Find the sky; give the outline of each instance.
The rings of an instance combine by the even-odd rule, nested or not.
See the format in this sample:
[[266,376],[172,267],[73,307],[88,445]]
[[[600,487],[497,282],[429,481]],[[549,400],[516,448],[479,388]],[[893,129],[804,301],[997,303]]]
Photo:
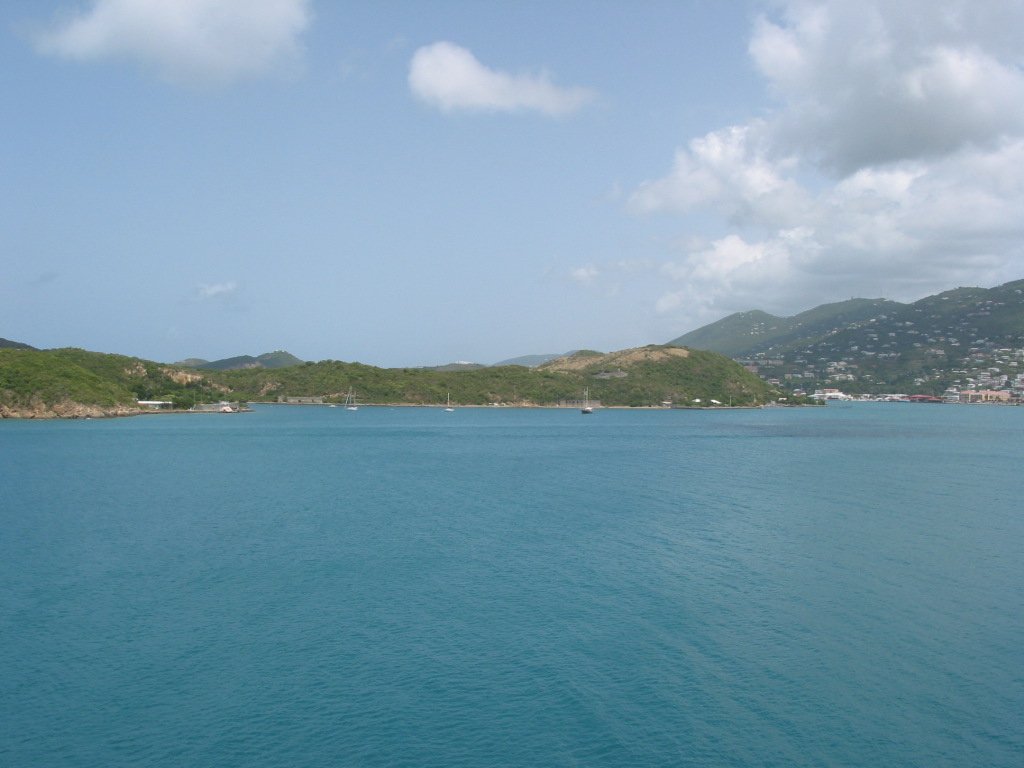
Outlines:
[[1024,274],[1024,0],[736,0],[519,0],[6,0],[0,11],[0,336],[42,348],[73,346],[167,362],[286,350],[305,360],[346,360],[391,367],[481,362],[585,348],[607,351],[666,341],[734,312],[760,309],[785,316],[851,296],[909,301],[960,286],[995,286]]

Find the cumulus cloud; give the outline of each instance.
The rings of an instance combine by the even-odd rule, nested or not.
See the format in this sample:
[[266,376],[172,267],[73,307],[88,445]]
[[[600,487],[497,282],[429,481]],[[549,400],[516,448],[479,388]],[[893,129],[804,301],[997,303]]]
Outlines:
[[633,212],[712,216],[720,231],[707,242],[686,245],[667,258],[660,272],[665,285],[654,306],[655,312],[701,323],[727,312],[759,307],[773,311],[796,311],[826,301],[860,295],[907,299],[960,284],[987,285],[1023,276],[1024,267],[1024,61],[1018,41],[1024,33],[1024,6],[1018,2],[969,3],[965,1],[867,0],[859,3],[794,1],[783,4],[780,18],[758,21],[748,48],[778,105],[774,112],[688,140],[677,152],[667,175],[639,184],[628,200]]
[[806,203],[806,192],[786,174],[795,163],[789,158],[775,158],[770,155],[770,148],[765,142],[766,125],[759,120],[745,126],[733,126],[692,140],[686,149],[677,152],[673,168],[667,177],[642,184],[631,198],[632,208],[642,212],[664,210],[684,212],[710,205],[716,206],[723,215],[739,224],[778,223],[797,215]]
[[[803,227],[779,232],[773,237],[758,241],[748,241],[736,234],[730,234],[698,248],[685,252],[681,260],[664,262],[660,270],[672,288],[662,293],[654,305],[657,314],[671,314],[682,308],[695,317],[704,318],[735,302],[755,300],[766,293],[773,294],[797,289],[801,282],[794,274],[796,265],[818,247],[811,231]],[[751,305],[740,305],[738,309],[749,309]]]
[[165,80],[176,83],[226,83],[293,65],[301,55],[300,37],[309,23],[308,0],[94,0],[88,10],[67,15],[52,28],[37,37],[36,46],[41,53],[77,60],[128,59],[154,70]]
[[991,147],[1006,135],[1018,135],[1024,127],[1024,61],[1019,48],[1006,45],[1006,30],[1024,34],[1024,5],[1018,2],[972,2],[961,0],[907,0],[852,3],[831,0],[821,3],[789,3],[779,22],[760,19],[749,46],[751,57],[784,107],[773,127],[779,142],[808,154],[833,172],[844,174],[879,163],[941,156],[968,146]]
[[593,99],[594,93],[587,88],[555,86],[546,74],[523,74],[515,75],[493,70],[480,63],[469,50],[449,42],[441,41],[417,50],[411,60],[408,79],[413,94],[422,101],[445,112],[464,111],[504,112],[536,111],[557,117],[574,112]]

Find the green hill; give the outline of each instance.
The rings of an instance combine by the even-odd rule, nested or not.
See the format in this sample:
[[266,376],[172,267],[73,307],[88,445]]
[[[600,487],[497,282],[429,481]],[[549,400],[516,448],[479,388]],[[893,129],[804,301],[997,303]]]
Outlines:
[[273,369],[301,365],[303,361],[285,351],[277,351],[256,356],[243,355],[211,362],[203,361],[193,367],[202,370],[228,370],[258,368]]
[[11,349],[0,350],[0,414],[7,416],[93,415],[137,412],[136,400],[165,400],[180,408],[217,400],[272,401],[294,397],[321,397],[339,403],[351,389],[361,403],[443,404],[449,395],[455,404],[553,405],[565,400],[579,400],[585,388],[605,405],[653,406],[668,400],[686,405],[761,404],[777,396],[768,386],[733,361],[714,353],[662,345],[605,354],[585,350],[532,369],[516,365],[448,370],[419,368],[386,369],[338,361],[311,362],[280,368],[251,368],[216,371],[178,368],[136,358],[68,348],[42,351]]
[[495,367],[511,365],[516,365],[531,368],[535,367],[559,357],[572,354],[571,352],[560,354],[547,354],[525,355],[510,359],[504,360],[494,364]]
[[535,405],[548,405],[580,398],[584,388],[589,388],[591,397],[608,405],[648,406],[671,400],[678,402],[714,398],[727,403],[731,398],[735,405],[762,403],[773,397],[771,388],[732,361],[715,353],[684,350],[674,347],[650,347],[613,353],[581,352],[532,369],[516,365],[455,370],[416,368],[385,369],[354,363],[325,361],[276,370],[250,369],[210,373],[210,377],[231,390],[234,398],[255,401],[292,397],[322,397],[339,403],[351,388],[364,403],[438,404],[444,402],[449,392],[454,403],[472,405],[493,403]]
[[34,350],[35,348],[27,344],[17,342],[2,338],[0,338],[0,349],[19,349]]
[[112,408],[134,404],[133,394],[118,381],[78,364],[74,359],[44,351],[0,348],[0,409],[19,410],[60,406],[67,404],[86,404],[104,408]]
[[716,351],[728,350],[730,355],[757,366],[761,375],[776,382],[804,388],[838,386],[850,392],[900,392],[938,394],[948,387],[1007,387],[1024,367],[1024,279],[988,289],[972,287],[954,289],[907,304],[881,300],[862,299],[819,307],[789,318],[774,318],[764,313],[741,313],[687,334],[676,341],[697,339]]
[[838,330],[870,318],[888,309],[903,306],[884,299],[851,299],[847,301],[823,305],[791,317],[778,317],[759,310],[737,313],[672,340],[669,344],[711,350],[732,357],[744,357],[806,343],[826,336]]
[[585,350],[539,365],[540,372],[560,372],[578,377],[579,384],[587,386],[591,398],[600,400],[606,405],[646,406],[668,401],[677,405],[706,406],[717,404],[748,405],[761,404],[775,398],[778,394],[762,380],[735,362],[717,353],[683,348],[672,345],[651,345],[644,347],[603,354]]
[[440,371],[444,372],[451,371],[458,371],[471,370],[486,367],[484,365],[476,363],[460,361],[436,366],[426,366],[426,370]]
[[131,357],[66,348],[46,350],[0,349],[0,413],[7,415],[110,415],[136,412],[138,400],[164,400],[184,409],[198,402],[217,401],[225,395],[225,389],[198,374]]

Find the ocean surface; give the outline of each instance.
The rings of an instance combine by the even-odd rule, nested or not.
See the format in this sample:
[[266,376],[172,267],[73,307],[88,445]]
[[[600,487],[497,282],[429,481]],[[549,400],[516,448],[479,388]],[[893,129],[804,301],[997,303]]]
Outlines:
[[0,766],[1024,766],[1024,407],[839,404],[824,408],[719,411],[535,410],[263,406],[239,415],[158,415],[116,420],[0,422]]

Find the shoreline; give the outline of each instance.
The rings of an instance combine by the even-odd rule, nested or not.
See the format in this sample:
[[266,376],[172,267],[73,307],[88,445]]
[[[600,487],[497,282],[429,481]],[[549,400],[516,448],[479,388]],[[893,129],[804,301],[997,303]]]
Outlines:
[[[143,416],[176,415],[227,415],[253,412],[253,408],[247,407],[227,413],[215,410],[114,408],[110,409],[89,406],[57,407],[22,409],[0,408],[0,420],[40,421],[110,419]],[[766,405],[734,406],[639,406],[613,405],[597,407],[595,411],[607,410],[660,411],[686,410],[699,411],[750,410],[764,408]],[[450,406],[454,409],[512,409],[535,410],[577,410],[576,406],[522,404],[471,404]],[[449,407],[446,403],[429,404],[417,403],[360,403],[359,408],[423,408],[444,410]],[[282,403],[271,401],[250,401],[248,405],[320,408],[343,407],[343,404],[325,403]],[[802,406],[784,406],[789,407],[806,407]]]
[[[212,410],[170,409],[104,408],[96,406],[60,405],[34,409],[0,407],[0,420],[25,421],[84,420],[127,418],[141,416],[176,415],[228,415],[253,412],[254,408],[248,407],[228,412]],[[720,411],[756,410],[770,408],[815,408],[828,407],[824,404],[790,404],[770,402],[758,405],[736,406],[633,406],[621,405],[599,406],[595,411]],[[576,406],[529,404],[468,404],[450,406],[454,410],[471,409],[577,410]],[[427,404],[419,403],[360,403],[359,408],[419,408],[444,410],[449,407],[446,403]],[[250,401],[248,405],[320,408],[345,407],[335,403],[282,403],[274,401]],[[1017,407],[1018,403],[992,403],[940,403],[944,405],[964,405]]]

